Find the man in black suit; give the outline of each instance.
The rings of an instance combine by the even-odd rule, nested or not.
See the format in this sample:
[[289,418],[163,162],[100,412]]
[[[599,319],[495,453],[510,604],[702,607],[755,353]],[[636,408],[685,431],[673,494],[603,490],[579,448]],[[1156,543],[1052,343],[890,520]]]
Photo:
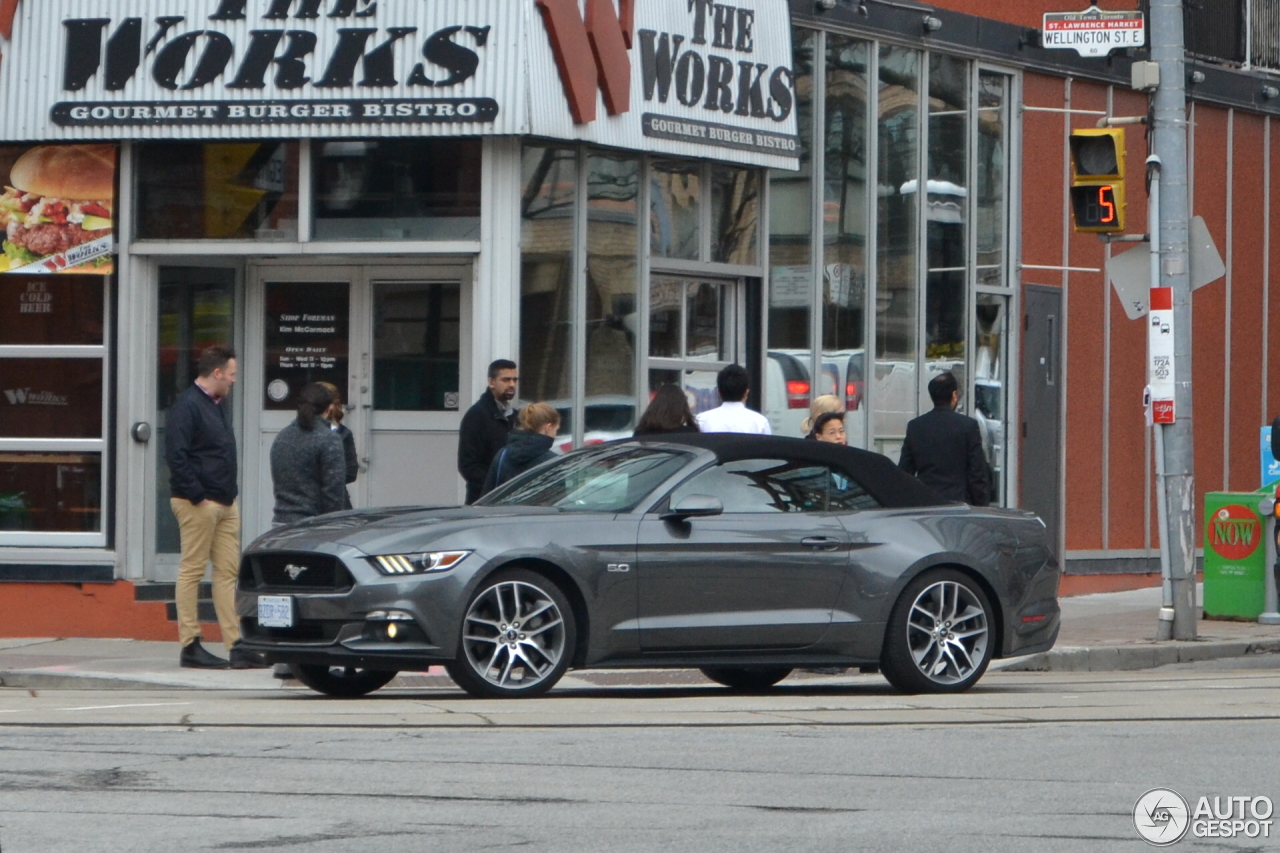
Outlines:
[[949,500],[985,507],[988,503],[989,488],[987,464],[977,421],[954,411],[960,395],[955,376],[948,372],[933,378],[928,385],[928,392],[934,404],[934,410],[909,421],[898,467],[911,474]]

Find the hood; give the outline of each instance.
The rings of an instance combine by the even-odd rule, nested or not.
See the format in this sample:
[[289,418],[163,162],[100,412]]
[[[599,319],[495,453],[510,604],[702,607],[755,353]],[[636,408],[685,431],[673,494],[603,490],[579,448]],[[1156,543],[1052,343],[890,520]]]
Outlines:
[[247,550],[326,550],[335,545],[351,546],[369,554],[409,552],[426,549],[436,538],[471,528],[519,520],[533,516],[560,515],[556,508],[530,507],[453,507],[402,507],[356,510],[330,514],[279,527],[261,536]]
[[521,430],[511,432],[506,447],[506,460],[511,465],[524,467],[529,465],[550,450],[554,441],[553,437]]

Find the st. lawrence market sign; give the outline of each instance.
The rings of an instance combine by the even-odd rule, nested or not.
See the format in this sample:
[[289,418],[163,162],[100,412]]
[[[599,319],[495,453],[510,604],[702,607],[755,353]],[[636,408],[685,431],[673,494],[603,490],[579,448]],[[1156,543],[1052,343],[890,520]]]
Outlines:
[[0,141],[524,135],[591,141],[617,147],[795,169],[799,158],[787,0],[463,0],[20,0],[0,5]]

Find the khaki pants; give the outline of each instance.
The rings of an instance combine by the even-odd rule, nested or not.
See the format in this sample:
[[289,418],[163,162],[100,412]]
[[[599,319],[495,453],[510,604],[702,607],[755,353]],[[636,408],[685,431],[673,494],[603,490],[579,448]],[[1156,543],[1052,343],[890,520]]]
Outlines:
[[171,507],[178,522],[181,540],[181,556],[175,595],[181,645],[185,647],[200,636],[197,606],[199,585],[204,578],[207,563],[212,562],[212,598],[225,645],[229,648],[241,638],[235,607],[235,594],[240,558],[240,518],[237,504],[226,506],[213,502],[195,505],[185,499],[171,498]]

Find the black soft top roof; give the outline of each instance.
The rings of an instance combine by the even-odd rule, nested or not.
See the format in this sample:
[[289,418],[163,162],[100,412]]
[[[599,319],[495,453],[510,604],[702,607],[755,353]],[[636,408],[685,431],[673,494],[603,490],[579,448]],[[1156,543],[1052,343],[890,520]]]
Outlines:
[[817,462],[837,466],[849,474],[885,508],[909,508],[944,505],[950,503],[914,477],[902,471],[889,458],[877,453],[827,442],[794,438],[728,433],[702,433],[698,434],[664,434],[645,436],[636,440],[648,443],[663,443],[693,446],[713,452],[722,463],[755,458],[782,458]]

